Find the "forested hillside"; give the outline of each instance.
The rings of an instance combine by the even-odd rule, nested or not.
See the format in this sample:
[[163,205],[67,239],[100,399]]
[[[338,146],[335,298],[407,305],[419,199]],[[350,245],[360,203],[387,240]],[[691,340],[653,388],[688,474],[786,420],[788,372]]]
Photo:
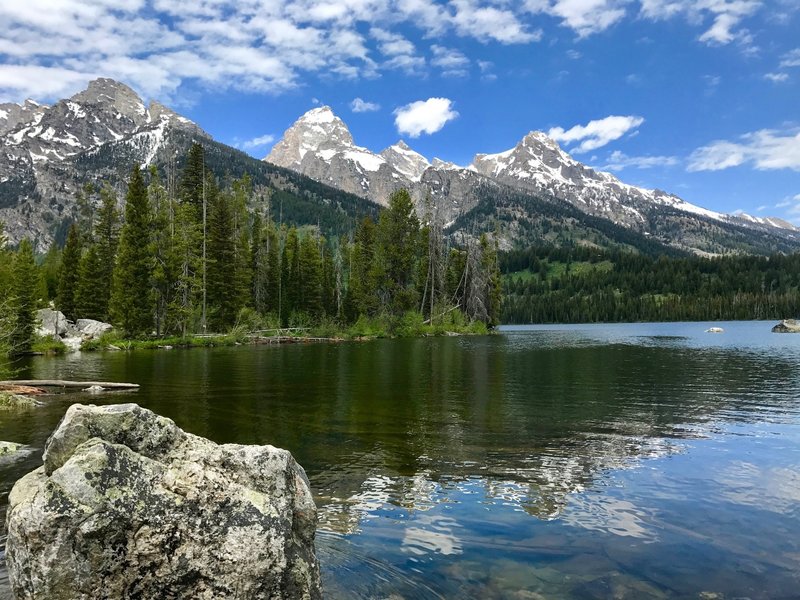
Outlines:
[[336,204],[354,198],[345,194],[332,198],[329,211],[307,211],[294,195],[284,203],[282,194],[291,194],[292,174],[286,173],[285,190],[256,188],[248,172],[236,177],[236,162],[222,176],[215,169],[219,164],[198,143],[192,146],[179,173],[161,174],[155,166],[144,172],[136,164],[129,174],[123,212],[112,187],[86,185],[77,198],[78,218],[70,225],[63,248],[55,243],[37,264],[30,241],[24,239],[14,252],[0,239],[0,326],[5,353],[24,353],[32,349],[35,310],[51,304],[72,321],[83,318],[111,322],[129,339],[228,332],[236,327],[248,329],[285,326],[306,327],[327,323],[340,328],[364,319],[377,320],[388,333],[417,331],[424,322],[446,328],[476,323],[491,327],[500,321],[500,281],[496,247],[486,236],[452,248],[435,218],[422,227],[408,192],[396,191],[375,220],[369,203],[365,215],[358,221]]
[[504,253],[501,258],[504,292],[503,323],[566,323],[589,322],[759,319],[776,319],[800,316],[800,254],[777,254],[767,257],[742,255],[711,258],[692,256],[653,256],[641,253],[573,247],[535,247],[527,250]]

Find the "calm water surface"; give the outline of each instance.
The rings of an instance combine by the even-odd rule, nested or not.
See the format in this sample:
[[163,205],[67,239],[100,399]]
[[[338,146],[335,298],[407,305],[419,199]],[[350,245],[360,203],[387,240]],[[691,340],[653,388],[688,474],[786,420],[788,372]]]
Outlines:
[[[0,463],[0,505],[17,478],[40,464],[43,444],[71,402],[137,402],[176,421],[184,429],[220,442],[269,443],[290,449],[308,473],[321,517],[317,542],[327,598],[800,598],[800,336],[770,334],[771,323],[723,323],[725,334],[703,333],[710,324],[649,324],[505,328],[499,336],[353,343],[72,355],[32,360],[23,376],[141,382],[140,392],[90,397],[82,394],[47,397],[48,406],[11,417],[0,412],[0,438],[31,445],[28,456]],[[5,571],[0,576],[0,597],[9,595]]]

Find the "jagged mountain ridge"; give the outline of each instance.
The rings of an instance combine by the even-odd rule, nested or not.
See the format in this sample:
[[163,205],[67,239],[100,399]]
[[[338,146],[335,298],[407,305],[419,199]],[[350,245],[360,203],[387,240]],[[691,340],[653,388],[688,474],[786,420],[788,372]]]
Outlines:
[[360,198],[320,184],[299,174],[257,160],[233,148],[215,141],[195,123],[154,100],[147,106],[131,88],[110,78],[90,82],[86,90],[48,106],[29,100],[21,104],[0,104],[0,219],[12,244],[27,236],[39,251],[44,251],[54,239],[62,239],[69,223],[77,218],[76,192],[86,183],[109,184],[116,188],[121,200],[132,164],[157,165],[164,176],[168,169],[179,174],[186,151],[194,141],[200,141],[206,149],[206,162],[213,173],[235,177],[248,173],[258,188],[258,199],[272,199],[275,219],[282,213],[288,223],[321,225],[328,234],[348,232],[357,217],[367,214],[377,215],[378,207]]
[[[77,217],[75,193],[85,183],[110,182],[122,195],[131,164],[157,165],[163,174],[171,164],[174,174],[192,141],[201,141],[207,149],[208,163],[214,173],[238,176],[248,172],[259,189],[258,198],[271,197],[274,216],[282,208],[286,223],[321,224],[330,235],[350,231],[355,220],[365,214],[377,214],[378,207],[363,198],[384,203],[394,189],[409,188],[423,218],[435,211],[453,236],[470,236],[481,231],[499,230],[504,247],[530,243],[577,243],[629,245],[643,251],[658,252],[666,248],[717,253],[733,251],[760,253],[798,249],[797,231],[788,224],[718,214],[688,205],[677,197],[627,186],[611,175],[592,170],[574,160],[543,134],[530,134],[512,150],[494,155],[479,155],[467,169],[435,158],[431,162],[401,141],[378,153],[356,145],[346,125],[326,106],[309,112],[302,127],[291,128],[267,158],[284,163],[284,168],[267,161],[259,161],[212,139],[196,124],[154,101],[147,107],[131,88],[107,78],[92,82],[85,91],[49,106],[30,102],[0,105],[0,216],[12,242],[29,236],[41,252],[56,238],[60,239],[69,223]],[[631,218],[619,220],[601,204],[592,212],[592,202],[603,198],[568,193],[575,188],[615,191],[610,206]],[[550,172],[539,168],[550,162]],[[619,192],[631,193],[632,200]]]
[[[713,253],[735,250],[750,251],[797,247],[800,242],[800,230],[780,219],[721,214],[689,203],[674,195],[658,190],[650,190],[626,184],[611,174],[595,170],[575,160],[543,132],[530,132],[513,148],[497,154],[479,154],[467,168],[436,159],[431,162],[401,142],[377,154],[355,144],[347,126],[327,106],[314,109],[299,118],[288,130],[265,160],[300,172],[318,180],[384,204],[390,193],[401,187],[408,188],[416,200],[421,214],[425,212],[424,199],[429,196],[446,222],[453,223],[476,208],[491,188],[499,195],[509,196],[504,190],[508,188],[555,201],[567,202],[585,214],[602,218],[680,250]],[[501,232],[507,246],[518,242],[513,229]],[[522,212],[517,218],[528,219],[533,217]]]

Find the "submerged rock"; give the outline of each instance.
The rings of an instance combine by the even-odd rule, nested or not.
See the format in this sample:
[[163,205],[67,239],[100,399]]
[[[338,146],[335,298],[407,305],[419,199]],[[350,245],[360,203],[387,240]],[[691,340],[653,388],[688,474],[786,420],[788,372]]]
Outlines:
[[0,411],[8,411],[12,410],[33,408],[39,405],[38,402],[24,395],[11,392],[0,391]]
[[100,407],[72,405],[46,445],[43,466],[17,481],[9,497],[6,556],[10,580],[16,598],[260,598],[321,598],[318,566],[314,551],[316,511],[304,471],[287,451],[269,446],[220,445],[182,431],[171,421],[133,404]]
[[772,332],[781,333],[800,333],[800,322],[794,319],[786,319],[776,325],[772,328]]
[[13,442],[0,441],[0,456],[3,456],[17,453],[23,446],[22,444],[18,444]]

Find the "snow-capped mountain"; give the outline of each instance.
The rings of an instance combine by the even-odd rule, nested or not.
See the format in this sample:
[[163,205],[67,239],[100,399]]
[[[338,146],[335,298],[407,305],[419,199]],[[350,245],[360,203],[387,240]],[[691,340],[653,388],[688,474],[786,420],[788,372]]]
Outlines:
[[797,231],[790,223],[774,218],[758,218],[743,214],[733,215],[715,212],[687,202],[677,196],[663,191],[638,187],[626,184],[610,173],[595,170],[581,163],[562,150],[558,144],[541,131],[533,131],[526,135],[515,147],[501,153],[476,155],[470,167],[476,171],[507,185],[529,190],[538,194],[548,194],[567,201],[586,213],[608,218],[618,224],[645,231],[652,211],[662,208],[669,208],[719,221],[747,226],[759,226]]
[[[529,133],[514,148],[495,154],[479,154],[467,168],[434,158],[431,162],[401,141],[377,154],[355,144],[347,126],[327,106],[309,111],[295,122],[265,160],[297,171],[314,179],[385,205],[391,192],[401,187],[409,189],[422,215],[426,206],[425,199],[430,197],[442,218],[449,223],[468,213],[487,197],[508,195],[509,190],[568,203],[587,215],[608,220],[614,224],[679,248],[705,252],[725,251],[738,244],[737,239],[748,234],[739,230],[755,230],[755,234],[775,235],[792,243],[800,242],[800,230],[780,219],[721,214],[689,203],[675,195],[626,184],[610,173],[595,170],[574,159],[546,134],[536,131]],[[505,217],[512,222],[533,217],[518,207]],[[509,229],[507,243],[513,243],[514,233]]]
[[[61,222],[71,214],[73,207],[69,201],[79,187],[87,166],[100,151],[128,161],[126,171],[135,160],[143,165],[150,164],[165,143],[165,139],[172,130],[181,130],[199,137],[209,137],[197,125],[157,102],[151,102],[148,107],[131,88],[111,79],[98,79],[91,82],[87,89],[49,107],[29,100],[20,105],[11,103],[0,106],[0,216],[12,240],[27,235],[41,249],[52,241],[54,224]],[[103,169],[118,172],[122,165],[97,165],[95,177],[102,175]]]
[[411,182],[419,182],[423,174],[431,165],[425,157],[411,149],[402,139],[395,144],[383,150],[380,155],[402,175]]
[[476,195],[477,181],[485,178],[475,172],[435,159],[432,164],[422,155],[414,151],[402,140],[377,154],[366,148],[356,145],[347,126],[327,105],[307,111],[287,131],[264,160],[296,171],[311,178],[385,206],[391,193],[401,188],[407,188],[416,202],[421,215],[430,210],[436,210],[440,219],[450,222],[476,205],[478,200]]
[[410,180],[405,173],[395,167],[392,160],[394,153],[385,156],[356,145],[349,130],[342,120],[336,116],[327,105],[309,111],[299,118],[284,134],[265,159],[268,162],[297,171],[316,180],[385,205],[388,197],[395,190],[407,185]]

